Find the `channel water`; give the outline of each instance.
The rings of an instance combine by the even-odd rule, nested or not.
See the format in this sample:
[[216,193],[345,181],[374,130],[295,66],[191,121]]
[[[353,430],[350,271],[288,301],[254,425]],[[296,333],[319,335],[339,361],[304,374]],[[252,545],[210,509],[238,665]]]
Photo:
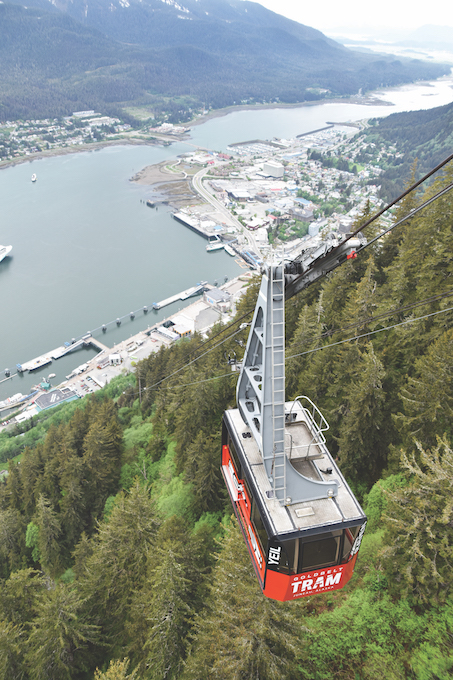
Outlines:
[[[146,314],[139,310],[205,280],[220,283],[239,274],[242,268],[225,252],[206,253],[204,240],[174,220],[168,207],[148,208],[145,203],[151,189],[130,181],[131,177],[145,166],[172,159],[198,146],[223,152],[230,143],[258,139],[287,138],[325,126],[327,121],[350,122],[400,111],[433,107],[452,102],[453,94],[451,79],[446,78],[433,83],[413,85],[378,94],[389,106],[354,103],[331,103],[291,108],[234,111],[225,116],[211,119],[192,128],[189,143],[177,142],[168,147],[119,145],[88,152],[57,156],[20,164],[0,170],[0,243],[13,246],[12,256],[0,263],[0,381],[5,367],[15,372],[16,363],[23,363],[133,311],[137,312],[134,319],[126,318],[119,327],[112,323],[104,335],[100,329],[94,334],[110,347],[178,311],[185,304],[178,302],[159,311]],[[25,393],[50,372],[56,373],[55,385],[75,367],[93,356],[96,351],[88,349],[63,358],[35,373],[22,375],[0,383],[0,400],[17,392]],[[37,182],[31,183],[31,173],[37,173]]]

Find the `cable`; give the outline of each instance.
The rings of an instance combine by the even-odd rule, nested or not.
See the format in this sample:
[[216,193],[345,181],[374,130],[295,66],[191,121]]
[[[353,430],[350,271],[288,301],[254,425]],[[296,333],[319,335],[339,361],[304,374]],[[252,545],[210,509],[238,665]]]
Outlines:
[[[416,208],[412,209],[408,215],[402,218],[368,242],[363,246],[356,251],[358,252],[363,250],[388,233],[393,229],[412,217],[417,213],[445,194],[453,188],[453,182],[446,187],[441,190],[435,195]],[[360,231],[364,228],[362,226],[358,231]],[[350,236],[349,238],[345,240],[349,240]]]
[[423,316],[412,319],[408,319],[393,325],[381,329],[377,329],[363,334],[357,335],[347,339],[319,347],[286,357],[286,360],[288,360],[311,353],[332,347],[375,334],[395,328],[399,326],[428,318],[435,315],[445,313],[453,310],[453,306],[443,310],[439,310]]
[[386,212],[394,205],[404,198],[407,195],[417,188],[436,172],[444,167],[449,162],[453,159],[453,152],[444,160],[401,194],[398,197],[388,204],[351,234],[342,242],[344,243],[368,226]]
[[[411,323],[453,310],[453,306],[443,310],[439,310],[422,316],[411,319],[408,319],[390,326],[354,336],[337,342],[322,346],[296,354],[292,355],[286,357],[286,361],[305,355],[343,344],[358,339],[379,333],[385,331],[391,330],[399,326]],[[168,388],[170,391],[184,387],[210,382],[227,377],[231,377],[237,375],[232,371],[228,372],[228,373],[187,383],[173,385]],[[154,386],[142,388],[141,393],[153,388]],[[139,396],[139,392],[133,392],[134,396]]]
[[[362,326],[368,323],[400,313],[453,295],[453,289],[444,293],[432,296],[423,300],[400,307],[378,315],[355,322],[341,328],[328,331],[318,336],[313,336],[307,340],[318,340],[352,328]],[[202,354],[181,366],[173,372],[152,385],[142,389],[142,391],[156,388],[166,380],[172,377],[184,369],[187,368],[201,358],[219,346],[239,333],[241,328],[234,333],[230,335]],[[355,339],[363,337],[368,334],[362,334],[349,339],[328,345],[326,347],[333,346]],[[312,352],[317,350],[309,350],[309,351],[287,357],[289,359]],[[407,320],[400,323],[408,323],[413,320]],[[400,324],[396,324],[387,328],[393,328]],[[385,329],[380,329],[371,333],[379,332]],[[436,314],[446,310],[441,310],[432,314]],[[196,383],[187,383],[187,385],[198,384]],[[186,385],[179,385],[175,387],[181,387]],[[240,320],[246,316],[243,315]],[[323,346],[318,349],[324,349]]]
[[[342,245],[372,223],[399,201],[423,183],[436,172],[453,159],[453,154],[450,155],[424,176],[377,213],[344,240],[341,245]],[[357,254],[369,246],[411,217],[445,194],[453,188],[453,183],[450,184],[435,195],[416,208],[411,210],[409,214],[398,221],[366,244],[357,250]],[[210,351],[219,346],[239,333],[240,329],[210,349],[200,355],[189,362],[182,365],[172,373],[146,389],[152,389],[163,383],[166,380],[172,377],[204,356]],[[249,310],[226,327],[221,329],[213,336],[197,347],[195,351],[209,344],[219,335],[223,333],[249,315],[254,310]],[[391,313],[384,313],[374,318],[360,322],[360,325],[386,316],[390,316],[399,311],[405,311],[404,307]],[[340,261],[327,272],[329,273],[344,263]],[[426,301],[407,306],[408,309],[426,303]],[[327,346],[333,346],[349,340],[337,342]],[[321,335],[321,337],[331,334],[337,331],[331,331],[330,333]],[[353,338],[365,337],[366,334]],[[306,353],[302,353],[294,356],[300,356]],[[348,327],[339,330],[346,330]],[[442,296],[448,296],[449,293]],[[405,321],[404,324],[410,321]],[[373,331],[372,333],[380,331]]]
[[[208,345],[217,337],[226,331],[234,326],[252,313],[255,309],[251,309],[246,311],[242,316],[236,319],[226,326],[221,328],[217,333],[210,337],[206,340],[199,344],[193,351],[194,352]],[[193,363],[206,354],[207,352],[196,357],[188,363],[183,364],[178,368],[170,375],[163,378],[157,383],[149,388],[155,387],[168,378],[177,373],[184,368],[192,363]],[[233,337],[242,329],[240,329],[229,336],[220,343],[212,348],[213,349],[221,344],[227,340]]]
[[316,340],[325,338],[352,328],[355,328],[384,318],[393,316],[398,313],[407,311],[429,303],[438,301],[442,299],[453,295],[453,290],[427,298],[418,302],[413,303],[373,316],[368,317],[357,322],[354,322],[345,326],[327,331],[317,336],[308,337],[306,341]]
[[221,345],[228,340],[232,338],[239,333],[243,329],[238,329],[237,331],[221,341],[216,345],[197,357],[177,369],[172,373],[166,376],[159,381],[148,387],[147,389],[152,389],[156,387],[166,380],[172,377],[178,373],[182,370],[189,367],[191,365],[214,349]]

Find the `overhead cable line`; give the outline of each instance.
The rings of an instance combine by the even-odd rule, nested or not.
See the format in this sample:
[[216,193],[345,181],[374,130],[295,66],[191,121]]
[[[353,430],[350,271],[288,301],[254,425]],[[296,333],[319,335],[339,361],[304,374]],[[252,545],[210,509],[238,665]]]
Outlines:
[[316,336],[308,337],[305,341],[311,341],[325,338],[344,331],[377,321],[384,318],[393,316],[399,313],[411,310],[411,309],[444,299],[453,295],[453,289],[444,293],[438,294],[410,304],[384,312],[375,316],[372,316],[362,319],[358,322],[353,322],[340,328],[334,328]]
[[[427,314],[419,317],[408,319],[390,326],[365,333],[356,335],[346,339],[318,347],[307,351],[292,355],[286,357],[286,361],[308,354],[313,353],[359,339],[385,331],[388,331],[400,326],[421,320],[453,310],[453,306],[448,308]],[[194,381],[193,382],[172,385],[167,389],[172,390],[209,382],[227,377],[231,377],[235,376],[235,372],[231,371],[221,375]],[[148,387],[144,387],[141,391],[142,393],[156,386],[154,385]],[[363,325],[361,322],[356,324],[356,326]],[[139,392],[133,394],[138,396]]]
[[[423,183],[453,159],[453,152],[433,169],[412,185],[395,199],[383,208],[347,237],[342,243],[343,244],[355,236],[365,228],[371,224],[384,213]],[[453,188],[453,182],[416,208],[412,209],[409,214],[405,216],[379,234],[365,245],[357,249],[357,254],[404,222],[445,194]],[[208,345],[217,337],[238,323],[249,315],[254,310],[249,310],[240,317],[232,322],[227,326],[221,329],[214,335],[199,345],[194,351],[201,349]],[[207,354],[211,350],[207,350],[187,363],[182,365],[172,373],[152,385],[148,389],[152,389],[158,386]],[[210,349],[214,349],[239,333],[240,329],[229,336]],[[329,273],[344,263],[340,262],[329,269]],[[378,315],[374,320],[379,318],[384,315]],[[366,320],[361,322],[361,324],[366,323]],[[415,302],[413,306],[419,306]],[[403,307],[400,311],[404,311]]]
[[177,369],[173,372],[152,385],[151,385],[146,389],[152,389],[156,387],[166,380],[167,380],[194,363],[207,354],[221,345],[228,340],[232,338],[240,332],[241,332],[242,328],[239,328],[236,332],[225,338],[218,343],[212,347]]
[[[453,182],[445,187],[432,197],[428,199],[418,207],[411,209],[408,215],[405,216],[379,234],[357,250],[357,252],[364,250],[366,248],[401,224],[412,217],[420,211],[441,197],[453,188]],[[358,231],[362,231],[364,227],[368,225],[370,221],[353,233],[357,234]],[[352,233],[345,241],[352,237]],[[377,215],[373,219],[377,219]]]
[[[351,238],[355,236],[365,228],[371,224],[383,214],[406,196],[425,182],[434,174],[441,169],[453,159],[453,153],[452,153],[434,168],[407,189],[395,199],[385,206],[380,211],[370,218],[362,225],[347,237],[342,243],[346,242]],[[416,211],[413,211],[404,219],[408,219]],[[420,208],[426,206],[420,206]]]
[[301,356],[346,343],[358,339],[393,329],[406,324],[411,323],[453,310],[453,306],[448,308],[427,314],[420,317],[405,320],[396,324],[384,328],[378,329],[361,334],[339,341],[322,346],[286,357],[286,361]]

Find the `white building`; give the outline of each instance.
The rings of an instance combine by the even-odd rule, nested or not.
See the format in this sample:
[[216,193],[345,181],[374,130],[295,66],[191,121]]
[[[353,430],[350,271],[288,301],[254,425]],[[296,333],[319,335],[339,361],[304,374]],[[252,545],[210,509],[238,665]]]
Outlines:
[[284,174],[284,166],[278,162],[272,161],[267,161],[264,163],[263,172],[267,175],[276,178],[282,178]]

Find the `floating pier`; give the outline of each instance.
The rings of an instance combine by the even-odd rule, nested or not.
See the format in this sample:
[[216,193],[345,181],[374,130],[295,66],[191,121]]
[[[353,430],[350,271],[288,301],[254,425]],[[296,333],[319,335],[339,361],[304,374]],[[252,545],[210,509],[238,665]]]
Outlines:
[[46,355],[42,355],[23,364],[16,364],[18,372],[24,372],[28,371],[31,372],[52,363],[52,357],[48,354]]
[[22,373],[27,371],[31,372],[50,364],[52,360],[56,360],[83,346],[92,346],[101,351],[109,351],[109,348],[98,340],[94,338],[89,334],[87,334],[77,341],[72,343],[67,342],[63,345],[43,355],[22,364],[16,364],[17,370]]
[[185,300],[198,294],[203,292],[208,281],[204,281],[182,292],[165,299],[159,302],[153,302],[153,309],[159,310],[168,305],[179,300]]

